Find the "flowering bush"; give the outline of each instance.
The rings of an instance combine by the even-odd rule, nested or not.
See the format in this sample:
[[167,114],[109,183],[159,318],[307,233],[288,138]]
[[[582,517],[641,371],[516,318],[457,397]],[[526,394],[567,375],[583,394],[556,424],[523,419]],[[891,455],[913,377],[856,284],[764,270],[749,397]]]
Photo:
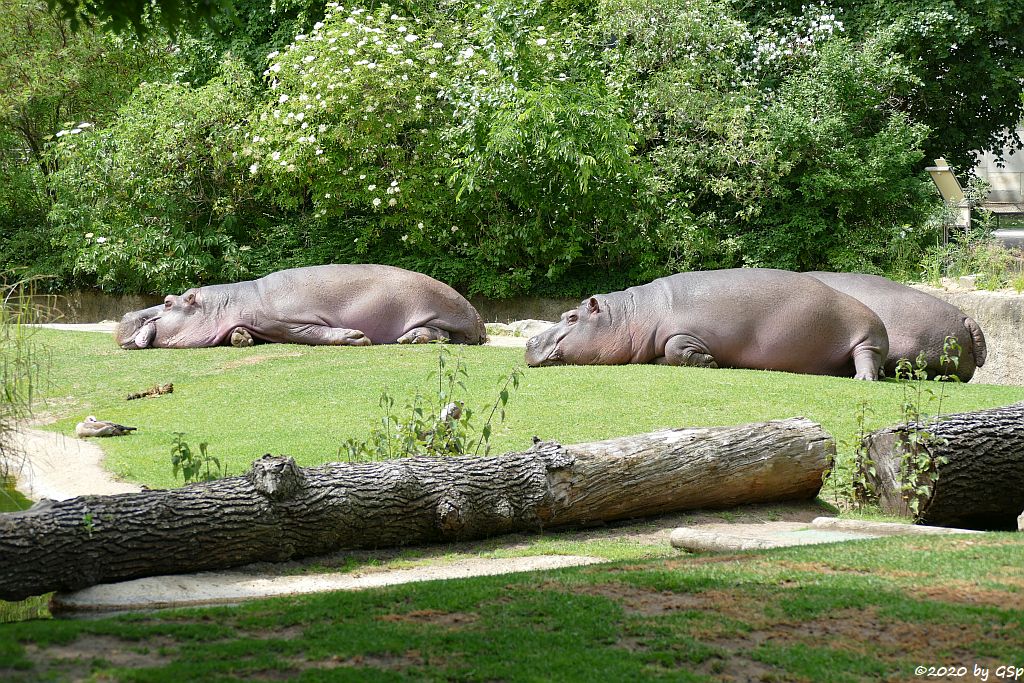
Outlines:
[[906,115],[906,101],[919,82],[892,47],[895,32],[880,29],[858,42],[847,38],[843,9],[816,2],[796,13],[743,16],[725,0],[431,0],[413,5],[327,3],[324,17],[267,56],[262,90],[231,65],[207,85],[152,84],[140,89],[112,127],[67,127],[57,143],[54,221],[59,227],[58,249],[72,255],[78,274],[109,288],[161,290],[313,263],[359,261],[390,263],[433,275],[471,293],[504,296],[522,293],[583,294],[627,285],[685,269],[751,265],[802,268],[878,270],[892,265],[894,255],[912,255],[927,235],[922,217],[931,200],[915,170],[927,129]]

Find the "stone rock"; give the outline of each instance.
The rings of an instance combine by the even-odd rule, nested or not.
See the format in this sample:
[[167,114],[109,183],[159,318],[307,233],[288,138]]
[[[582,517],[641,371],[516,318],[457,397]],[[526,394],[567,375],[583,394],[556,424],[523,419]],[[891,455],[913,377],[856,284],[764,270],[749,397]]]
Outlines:
[[531,319],[512,321],[511,326],[516,336],[520,336],[528,338],[536,335],[550,328],[554,323],[550,321]]
[[554,323],[549,321],[530,319],[518,320],[508,324],[494,322],[485,324],[488,335],[499,336],[508,336],[529,338],[551,327]]

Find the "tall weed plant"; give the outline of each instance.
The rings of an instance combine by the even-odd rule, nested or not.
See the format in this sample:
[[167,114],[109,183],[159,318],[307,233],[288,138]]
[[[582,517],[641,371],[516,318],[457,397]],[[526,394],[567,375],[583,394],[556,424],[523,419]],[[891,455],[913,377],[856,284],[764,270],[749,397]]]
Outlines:
[[435,387],[429,396],[418,391],[404,404],[404,414],[395,409],[395,399],[386,389],[378,401],[383,414],[366,441],[347,440],[338,455],[350,462],[380,461],[404,457],[433,456],[490,455],[490,439],[495,425],[505,421],[507,407],[513,392],[518,388],[523,374],[521,369],[515,368],[499,380],[498,392],[493,402],[479,411],[467,405],[464,398],[468,373],[462,358],[452,353],[447,345],[439,344]]
[[13,479],[24,465],[24,456],[17,444],[18,431],[25,420],[31,416],[37,388],[42,380],[46,362],[46,352],[32,340],[33,328],[29,325],[43,318],[41,308],[33,297],[33,282],[16,281],[0,284],[0,379],[2,385],[0,392],[0,495],[12,497],[6,490],[13,487]]

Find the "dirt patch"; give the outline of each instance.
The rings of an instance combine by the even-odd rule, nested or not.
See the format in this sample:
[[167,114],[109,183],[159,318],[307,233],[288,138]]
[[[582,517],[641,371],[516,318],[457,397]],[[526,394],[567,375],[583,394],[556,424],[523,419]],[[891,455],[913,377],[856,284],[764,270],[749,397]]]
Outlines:
[[255,630],[245,630],[237,632],[237,636],[241,638],[247,638],[255,640],[295,640],[303,637],[305,630],[305,626],[291,626],[279,629]]
[[[978,586],[966,581],[951,581],[939,585],[923,586],[912,589],[907,593],[914,598],[961,604],[995,606],[1003,609],[1024,610],[1024,593],[1013,591],[1002,591]],[[1005,579],[995,579],[1001,582]]]
[[823,575],[838,575],[847,574],[864,575],[874,573],[866,570],[836,568],[827,564],[814,562],[797,562],[781,560],[774,560],[767,563],[759,563],[765,566],[771,566]]
[[603,597],[621,604],[627,615],[655,617],[682,611],[713,611],[719,615],[735,618],[748,619],[751,615],[750,602],[739,595],[727,591],[713,590],[692,593],[653,589],[620,582],[610,582],[569,586],[556,582],[546,582],[540,585],[541,589]]
[[927,573],[904,570],[891,570],[875,568],[869,570],[850,568],[835,567],[824,563],[806,562],[797,562],[781,560],[773,560],[769,562],[759,562],[758,564],[767,567],[781,567],[798,571],[804,571],[822,575],[869,575],[873,576],[900,579],[913,579],[927,577]]
[[[901,621],[880,616],[875,606],[839,610],[817,618],[799,621],[773,616],[776,612],[764,610],[786,597],[750,595],[740,590],[711,590],[695,593],[684,593],[651,589],[620,582],[569,586],[553,581],[542,584],[541,588],[605,597],[621,604],[627,616],[654,619],[687,610],[699,610],[717,618],[692,620],[684,624],[675,622],[681,636],[692,637],[717,653],[698,665],[697,670],[723,681],[748,681],[777,680],[782,672],[751,657],[762,646],[790,647],[803,646],[819,650],[831,648],[893,664],[893,680],[906,680],[906,675],[915,665],[947,661],[974,661],[993,670],[1000,662],[979,660],[977,649],[983,643],[1011,638],[996,625],[939,623],[928,621]],[[994,605],[1021,610],[1021,596],[983,589],[965,583],[930,587],[925,598]],[[634,631],[619,638],[616,645],[632,652],[642,653],[650,650],[647,639]],[[789,563],[793,568],[816,572],[828,566],[812,563]],[[961,599],[951,600],[950,593]]]
[[399,671],[410,668],[423,666],[426,662],[417,650],[410,650],[401,654],[390,653],[359,655],[347,658],[338,656],[317,660],[309,660],[298,657],[285,659],[286,666],[279,669],[266,669],[244,673],[245,680],[256,680],[263,681],[278,680],[287,681],[292,680],[309,670],[333,670],[343,668],[372,668],[393,671]]
[[344,667],[361,667],[394,670],[423,666],[425,662],[419,650],[410,650],[400,654],[384,653],[357,655],[347,658],[337,656],[320,660],[306,660],[295,658],[289,660],[291,664],[296,665],[300,670],[313,669],[334,669]]
[[439,626],[450,629],[459,629],[474,624],[478,619],[478,615],[473,613],[453,612],[445,612],[437,610],[427,609],[403,613],[383,615],[377,618],[382,621],[402,623],[429,624],[435,626]]
[[41,647],[31,643],[25,645],[25,655],[34,665],[34,671],[40,674],[40,678],[48,678],[46,674],[60,672],[57,677],[63,680],[82,680],[88,677],[95,664],[102,662],[111,667],[134,669],[165,666],[171,662],[180,645],[177,641],[163,636],[139,641],[128,641],[105,635],[82,635],[70,644]]
[[710,605],[709,597],[701,593],[678,593],[671,591],[659,591],[616,582],[572,587],[572,593],[583,594],[604,597],[620,603],[627,614],[646,616],[659,616],[678,611],[708,609]]

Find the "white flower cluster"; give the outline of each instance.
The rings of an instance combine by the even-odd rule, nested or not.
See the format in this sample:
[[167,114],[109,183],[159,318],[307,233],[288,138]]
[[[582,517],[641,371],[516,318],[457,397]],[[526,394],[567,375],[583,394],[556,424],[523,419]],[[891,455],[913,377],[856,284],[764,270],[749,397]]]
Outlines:
[[86,122],[81,122],[67,129],[63,129],[55,133],[55,137],[60,138],[69,135],[76,135],[93,126],[93,124]]
[[787,26],[776,28],[766,28],[759,34],[755,45],[752,60],[754,69],[764,68],[802,54],[812,54],[816,46],[844,30],[843,22],[837,19],[834,11],[824,4],[813,4],[803,6],[803,13]]
[[[269,53],[265,75],[276,95],[255,126],[260,133],[251,137],[251,145],[242,150],[250,159],[249,172],[255,174],[264,168],[295,173],[308,170],[311,163],[329,164],[347,156],[352,160],[361,159],[362,168],[375,175],[378,171],[371,159],[397,156],[402,153],[399,133],[412,130],[426,135],[432,110],[424,105],[438,93],[429,83],[438,77],[437,66],[454,60],[454,54],[415,18],[399,16],[384,5],[372,10],[357,7],[346,9],[342,4],[328,2],[325,20],[316,23],[308,34],[300,34],[282,50]],[[360,192],[371,207],[397,206],[400,189],[398,180],[392,180],[384,195],[373,196],[377,186],[372,182],[355,187],[345,184],[353,166],[338,173],[317,174],[332,188],[347,187],[346,192],[336,192],[336,202]],[[320,196],[330,200],[330,192]]]

